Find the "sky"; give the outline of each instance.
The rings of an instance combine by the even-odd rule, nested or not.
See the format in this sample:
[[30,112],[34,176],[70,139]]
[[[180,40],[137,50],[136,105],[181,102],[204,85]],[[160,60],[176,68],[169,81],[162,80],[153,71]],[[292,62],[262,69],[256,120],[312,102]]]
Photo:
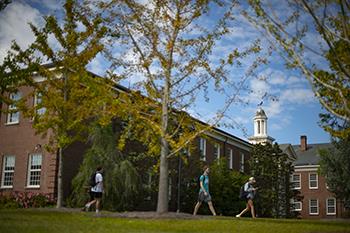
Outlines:
[[[287,69],[279,56],[275,53],[270,59],[270,64],[258,68],[256,77],[249,77],[244,83],[250,91],[240,93],[239,98],[243,103],[230,106],[221,125],[222,129],[245,140],[253,134],[253,119],[259,103],[263,102],[261,106],[265,111],[268,117],[268,135],[274,138],[280,144],[284,143],[299,144],[301,135],[306,135],[309,143],[324,143],[330,141],[330,137],[318,124],[318,114],[323,111],[318,101],[315,97],[307,80],[297,71]],[[39,0],[13,0],[0,14],[0,64],[10,46],[11,41],[15,40],[21,47],[25,48],[35,39],[29,27],[28,22],[38,26],[43,25],[43,16],[50,14],[58,14],[62,9],[62,1],[50,0],[43,1]],[[215,59],[226,54],[234,47],[244,47],[257,38],[261,38],[260,34],[238,14],[236,22],[230,25],[231,33],[218,43],[210,59]],[[193,115],[204,121],[210,120],[216,113],[215,106],[224,101],[224,97],[210,91],[208,96],[211,101],[207,102],[200,98],[194,107],[187,110]],[[107,63],[103,55],[98,55],[88,66],[89,70],[100,75],[104,75]],[[135,76],[121,84],[127,87],[141,77]],[[232,78],[241,75],[244,71],[236,68],[231,74]],[[234,128],[224,128],[225,123],[231,123],[235,121]],[[317,35],[313,34],[308,37],[310,41],[318,41]],[[212,15],[203,21],[210,23]],[[252,58],[248,58],[244,63],[250,63]],[[269,98],[265,97],[268,92]]]

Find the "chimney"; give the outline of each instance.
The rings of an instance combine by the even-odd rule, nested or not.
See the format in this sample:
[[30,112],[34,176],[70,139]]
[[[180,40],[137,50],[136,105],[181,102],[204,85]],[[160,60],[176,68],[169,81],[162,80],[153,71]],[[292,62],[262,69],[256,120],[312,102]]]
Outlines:
[[301,151],[306,151],[307,149],[307,137],[306,135],[302,135],[300,138],[300,147]]

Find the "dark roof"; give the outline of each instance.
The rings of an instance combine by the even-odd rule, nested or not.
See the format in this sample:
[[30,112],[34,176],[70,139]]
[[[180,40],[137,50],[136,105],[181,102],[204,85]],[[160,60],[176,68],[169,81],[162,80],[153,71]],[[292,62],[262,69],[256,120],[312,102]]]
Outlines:
[[305,151],[301,151],[300,145],[294,145],[292,146],[295,151],[297,158],[294,162],[294,165],[315,165],[319,164],[320,157],[319,150],[333,148],[333,145],[330,143],[322,143],[318,144],[308,144],[307,146],[307,150]]
[[257,111],[256,114],[256,116],[262,116],[266,117],[265,111],[260,107]]
[[289,158],[294,161],[296,158],[296,154],[292,145],[288,143],[284,144],[279,144],[279,148],[281,149],[283,153],[285,153],[289,156],[290,156]]
[[[217,132],[222,134],[226,136],[224,137],[229,137],[249,147],[253,146],[252,145],[251,143],[245,140],[231,134],[227,132],[216,127],[213,127],[213,129]],[[114,88],[125,92],[129,92],[132,91],[128,88],[116,83],[114,83]],[[53,63],[47,63],[42,65],[46,68],[51,68],[55,67],[55,64]],[[101,76],[94,73],[90,71],[87,72],[93,75],[91,76],[103,78]],[[191,116],[194,119],[202,124],[207,125],[209,125],[208,124],[198,119]],[[265,116],[265,114],[264,110],[260,108],[260,109],[263,113]]]
[[291,144],[279,144],[279,148],[284,152],[290,145],[291,147]]

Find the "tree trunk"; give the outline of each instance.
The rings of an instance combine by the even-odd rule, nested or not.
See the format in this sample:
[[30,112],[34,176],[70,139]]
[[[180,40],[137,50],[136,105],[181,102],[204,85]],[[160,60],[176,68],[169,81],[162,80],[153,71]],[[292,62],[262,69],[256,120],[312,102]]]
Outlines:
[[167,139],[162,138],[161,140],[162,146],[161,151],[160,166],[159,187],[158,196],[157,209],[157,213],[164,213],[168,212],[168,157],[167,159],[168,151],[168,144],[166,140]]
[[[62,145],[59,145],[59,152],[58,167],[57,194],[57,208],[61,208],[62,207],[63,197],[63,188],[62,181],[63,163],[63,150]],[[63,96],[64,102],[67,102],[68,98],[68,93],[67,86],[68,80],[67,71],[65,71],[63,77],[64,85],[63,92]],[[66,117],[65,113],[64,116],[65,117]]]
[[160,166],[159,185],[158,196],[157,209],[157,213],[163,213],[168,212],[168,163],[169,145],[166,136],[168,133],[168,129],[169,107],[169,95],[170,77],[170,73],[167,74],[165,83],[163,91],[162,102],[162,119],[161,117],[162,123],[161,128],[162,132],[161,139],[161,147]]
[[62,186],[62,178],[63,156],[63,149],[61,148],[59,148],[59,150],[58,157],[59,155],[58,162],[58,172],[57,189],[57,199],[56,208],[61,208],[62,206],[63,193]]

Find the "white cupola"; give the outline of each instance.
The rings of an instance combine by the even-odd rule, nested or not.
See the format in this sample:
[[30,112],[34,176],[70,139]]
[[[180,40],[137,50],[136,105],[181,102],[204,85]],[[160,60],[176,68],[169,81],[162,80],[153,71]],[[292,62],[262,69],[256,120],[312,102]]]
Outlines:
[[274,140],[274,138],[268,136],[267,131],[267,121],[268,119],[264,111],[260,106],[253,119],[254,119],[254,135],[248,139],[253,144],[262,143],[260,144],[272,143]]
[[256,113],[255,117],[254,118],[254,136],[267,136],[267,119],[268,119],[263,109],[261,108],[259,108]]

